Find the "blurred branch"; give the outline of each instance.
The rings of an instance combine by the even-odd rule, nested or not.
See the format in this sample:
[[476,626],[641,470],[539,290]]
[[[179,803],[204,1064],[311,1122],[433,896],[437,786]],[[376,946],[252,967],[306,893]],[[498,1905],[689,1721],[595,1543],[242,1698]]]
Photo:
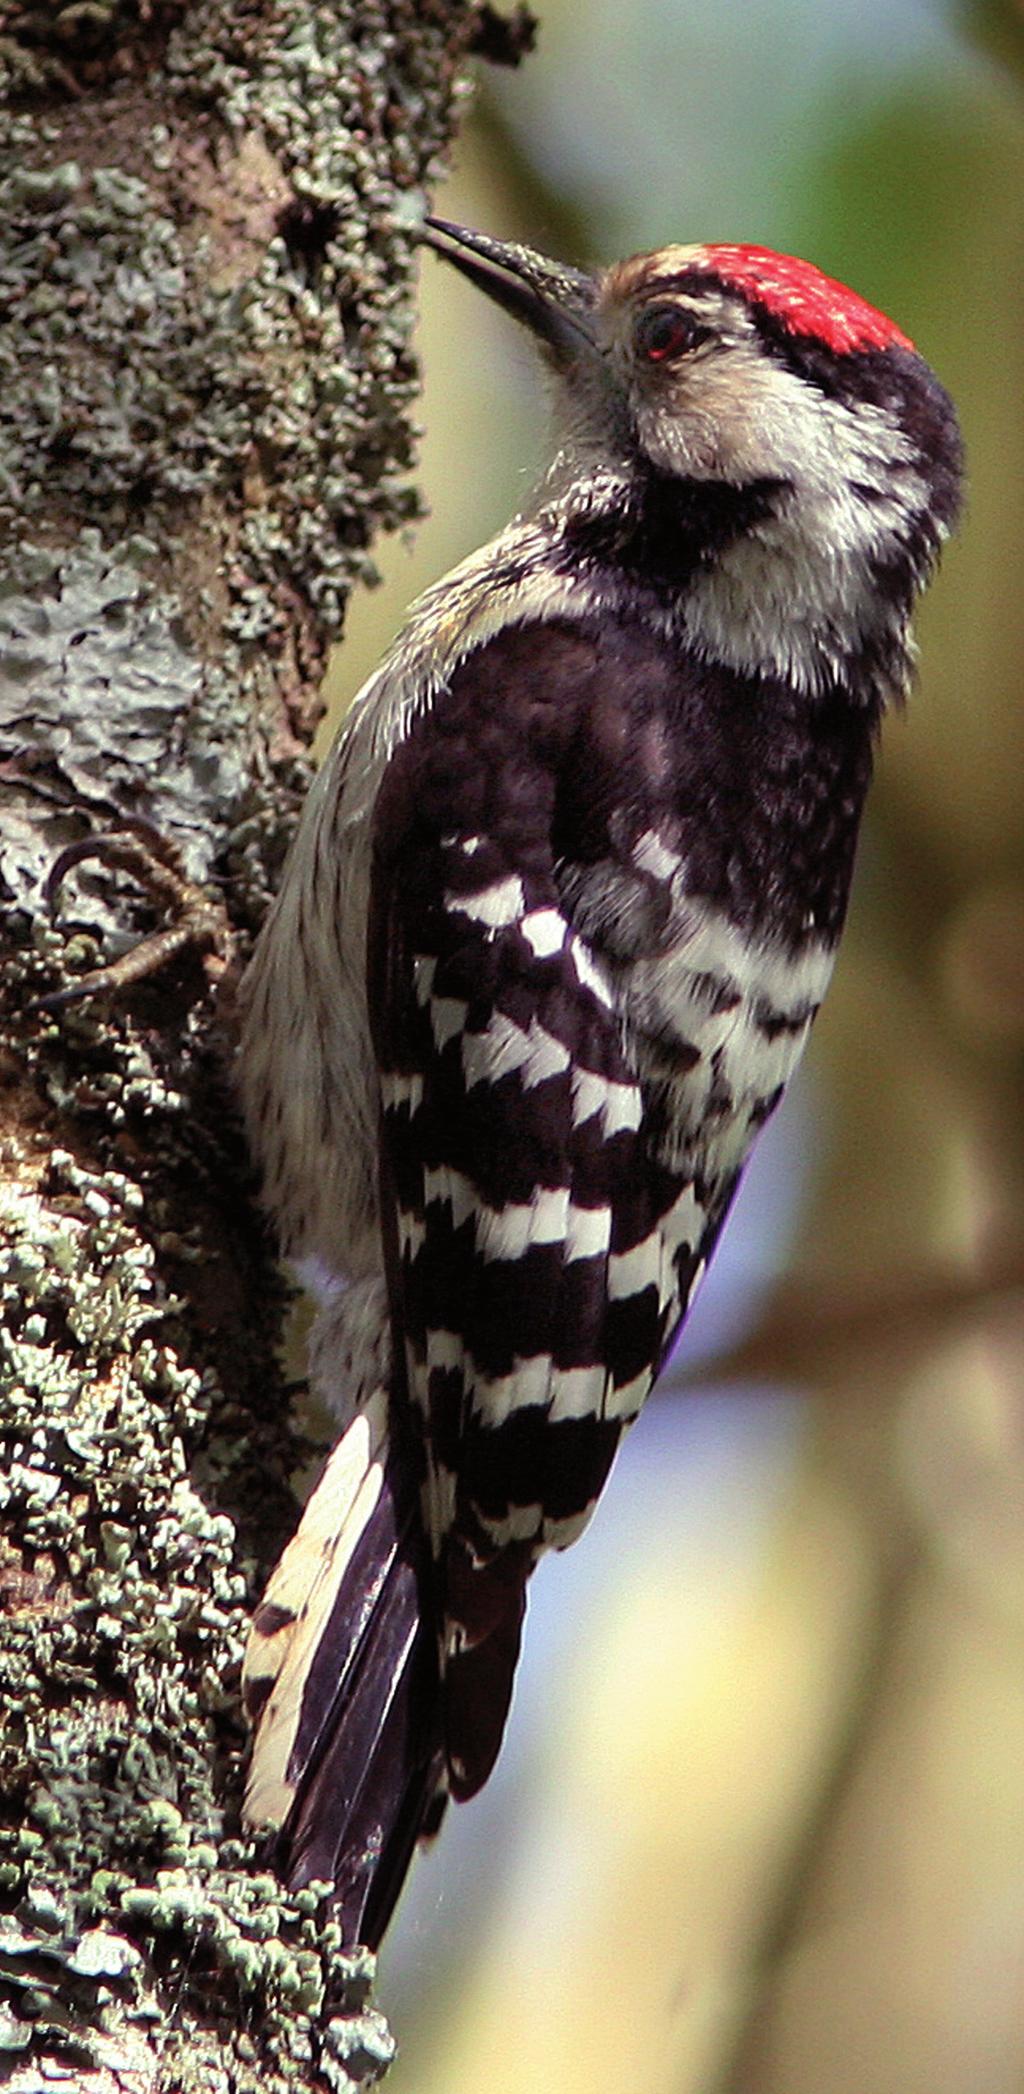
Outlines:
[[[812,1286],[803,1281],[783,1284],[754,1332],[715,1361],[711,1375],[715,1382],[792,1381],[815,1383],[829,1368],[854,1354],[861,1360],[874,1353],[891,1362],[893,1353],[928,1342],[939,1342],[963,1317],[978,1315],[1024,1291],[1024,1248],[1008,1247],[994,1254],[984,1267],[972,1273],[951,1266],[900,1275],[896,1280],[866,1273],[852,1284],[823,1279]],[[685,1375],[687,1380],[709,1378],[706,1362]]]

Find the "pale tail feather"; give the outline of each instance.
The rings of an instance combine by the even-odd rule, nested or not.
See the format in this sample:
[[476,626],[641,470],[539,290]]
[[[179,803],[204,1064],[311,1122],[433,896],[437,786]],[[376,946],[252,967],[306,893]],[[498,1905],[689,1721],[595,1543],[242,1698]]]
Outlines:
[[386,1395],[379,1391],[336,1447],[256,1614],[243,1670],[244,1701],[257,1732],[244,1809],[248,1824],[279,1830],[279,1862],[293,1888],[317,1879],[332,1881],[346,1939],[377,1943],[399,1891],[418,1837],[439,1820],[441,1772],[435,1630],[423,1601],[425,1569],[413,1465],[389,1454]]

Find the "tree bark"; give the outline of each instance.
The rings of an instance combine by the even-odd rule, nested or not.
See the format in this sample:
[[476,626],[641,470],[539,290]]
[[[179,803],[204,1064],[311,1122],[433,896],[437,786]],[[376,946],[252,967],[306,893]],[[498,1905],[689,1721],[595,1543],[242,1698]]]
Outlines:
[[[476,37],[506,58],[499,18],[455,0],[32,0],[0,14],[0,946],[4,963],[0,1068],[0,1342],[2,1697],[0,1760],[0,2066],[16,2089],[345,2090],[380,2076],[394,2045],[370,1998],[372,1959],[342,1954],[324,1897],[286,1895],[238,1828],[244,1734],[236,1690],[248,1611],[295,1511],[287,1481],[298,1453],[275,1356],[284,1296],[256,1209],[231,1095],[231,982],[274,884],[302,790],[324,659],[376,533],[411,518],[411,229],[453,131],[464,58]],[[112,995],[54,1008],[38,1000],[164,921],[167,866],[146,877],[149,829],[191,882],[222,897],[225,930],[207,907],[205,959],[185,947],[161,973]],[[57,858],[103,831],[118,835],[104,863],[70,854],[51,921],[44,884]]]

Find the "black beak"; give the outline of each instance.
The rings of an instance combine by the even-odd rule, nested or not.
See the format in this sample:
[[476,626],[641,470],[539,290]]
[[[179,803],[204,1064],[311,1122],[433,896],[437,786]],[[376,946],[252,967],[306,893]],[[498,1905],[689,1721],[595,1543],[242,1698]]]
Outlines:
[[594,281],[582,272],[543,257],[522,244],[501,242],[490,236],[435,218],[426,218],[420,238],[519,321],[526,325],[548,348],[560,369],[597,350],[592,321],[596,292]]

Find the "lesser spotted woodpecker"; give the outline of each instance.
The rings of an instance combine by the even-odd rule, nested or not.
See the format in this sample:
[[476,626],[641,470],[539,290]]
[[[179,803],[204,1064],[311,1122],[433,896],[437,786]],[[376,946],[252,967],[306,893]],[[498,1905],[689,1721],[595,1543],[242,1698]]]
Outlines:
[[909,680],[911,608],[957,515],[961,449],[951,401],[904,333],[810,264],[744,245],[673,246],[590,275],[435,219],[424,239],[533,332],[555,380],[559,446],[536,495],[503,532],[427,593],[350,712],[317,781],[245,984],[241,1080],[248,1127],[286,1253],[318,1300],[311,1372],[345,1429],[256,1617],[246,1667],[246,1700],[257,1731],[246,1805],[250,1823],[277,1826],[289,1881],[332,1880],[347,1940],[378,1941],[419,1838],[488,1778],[503,1736],[533,1566],[577,1537],[674,1341],[715,1244],[746,1159],[798,1059],[833,968],[881,712]]

